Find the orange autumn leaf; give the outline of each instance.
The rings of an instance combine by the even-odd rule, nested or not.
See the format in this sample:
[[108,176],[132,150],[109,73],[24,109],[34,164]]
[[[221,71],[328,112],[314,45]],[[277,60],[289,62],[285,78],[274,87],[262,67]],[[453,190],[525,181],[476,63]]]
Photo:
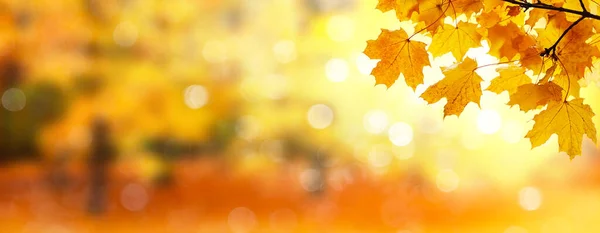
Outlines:
[[501,0],[481,0],[481,3],[482,1],[484,8],[483,6],[484,12],[488,12],[494,10],[494,9],[499,7],[503,5],[503,1]]
[[476,61],[470,58],[466,58],[463,62],[454,67],[449,68],[444,71],[445,78],[428,88],[421,96],[425,100],[429,103],[435,103],[439,101],[443,98],[447,98],[447,102],[444,108],[444,116],[456,115],[459,116],[470,101],[479,105],[480,98],[482,94],[481,83],[484,80],[474,71],[477,67]]
[[498,24],[502,19],[500,15],[495,11],[491,11],[489,12],[483,12],[477,17],[477,21],[482,27],[486,28],[490,28]]
[[391,10],[395,10],[397,18],[401,20],[404,20],[409,19],[412,14],[413,13],[418,11],[418,4],[417,0],[383,0],[378,3],[377,8],[383,12],[386,12]]
[[510,16],[516,16],[520,13],[521,9],[519,6],[508,6],[507,8],[508,10],[507,15]]
[[369,40],[364,53],[372,59],[381,59],[371,73],[376,78],[376,84],[384,84],[388,87],[395,83],[401,73],[403,74],[407,84],[414,89],[419,85],[423,83],[423,67],[430,65],[428,55],[425,49],[426,44],[422,42],[411,40],[403,29],[392,31],[383,29],[377,40]]
[[396,2],[396,0],[380,0],[377,6],[375,7],[383,12],[386,12],[395,9],[397,5]]
[[558,135],[559,150],[566,153],[572,158],[581,154],[581,147],[584,134],[595,143],[597,143],[596,133],[596,129],[591,117],[595,115],[589,105],[583,104],[583,99],[578,98],[567,102],[563,101],[554,101],[549,103],[548,108],[534,117],[535,124],[531,130],[527,133],[526,138],[530,139],[532,147],[534,148],[543,144],[554,134]]
[[511,106],[518,104],[521,111],[528,111],[533,110],[539,107],[547,104],[551,101],[560,101],[562,98],[562,88],[551,81],[542,85],[533,84],[531,83],[522,85],[518,87],[517,91],[510,96],[510,100],[507,104]]
[[443,18],[446,16],[450,16],[455,15],[454,9],[451,4],[453,0],[418,0],[419,12],[418,20],[423,22],[427,25],[426,29],[431,33],[434,34],[437,29],[443,24]]
[[547,17],[548,11],[544,9],[530,9],[532,10],[528,11],[528,18],[525,22],[525,24],[533,27],[539,20],[543,18],[546,19]]
[[[489,42],[490,46],[489,54],[496,57],[500,58],[504,58],[511,59],[521,52],[524,51],[535,43],[533,39],[519,28],[515,23],[511,22],[505,26],[498,24],[488,29],[488,33],[487,38]],[[520,43],[515,43],[515,40],[520,40]]]
[[[445,98],[444,117],[451,115],[460,115],[470,102],[479,104],[482,93],[481,87],[482,77],[474,71],[483,67],[505,65],[509,67],[497,68],[498,77],[489,77],[490,84],[486,90],[498,94],[506,92],[510,95],[509,106],[519,105],[520,110],[526,112],[536,109],[545,109],[535,117],[536,125],[528,137],[532,139],[532,145],[539,146],[538,141],[546,137],[537,131],[552,130],[559,135],[560,148],[572,156],[581,151],[581,140],[573,140],[574,131],[568,134],[557,128],[542,129],[539,125],[545,122],[555,123],[550,115],[571,117],[573,109],[582,108],[582,116],[567,125],[572,129],[585,129],[584,133],[596,141],[595,128],[592,134],[589,123],[593,114],[590,107],[583,104],[580,94],[581,84],[594,82],[596,75],[590,74],[600,63],[600,18],[597,5],[586,1],[545,0],[537,1],[503,0],[380,0],[377,8],[383,11],[396,10],[398,20],[413,26],[415,33],[409,36],[404,30],[382,32],[378,39],[369,41],[365,53],[372,58],[381,60],[372,72],[378,84],[393,85],[400,74],[404,75],[406,83],[414,89],[424,81],[423,67],[427,65],[435,69],[436,64],[430,64],[429,56],[437,59],[450,52],[457,61],[449,68],[443,68],[442,79],[425,90],[421,97],[431,105]],[[485,52],[496,59],[482,58],[493,63],[479,66],[475,60],[466,56],[468,51],[482,46],[490,49]],[[414,42],[413,37],[420,39]]]
[[456,12],[456,14],[464,14],[468,17],[470,17],[475,13],[479,12],[483,7],[483,2],[480,0],[453,0],[452,2],[453,8]]

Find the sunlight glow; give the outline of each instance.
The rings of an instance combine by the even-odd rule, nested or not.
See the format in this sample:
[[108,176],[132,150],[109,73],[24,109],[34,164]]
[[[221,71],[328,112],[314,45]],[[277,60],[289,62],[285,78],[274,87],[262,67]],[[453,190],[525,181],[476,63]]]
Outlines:
[[347,79],[347,78],[349,74],[349,68],[348,64],[345,60],[337,58],[334,58],[329,60],[326,64],[325,70],[326,72],[326,76],[330,81],[335,82],[341,82]]
[[480,132],[484,133],[485,134],[493,134],[497,132],[501,128],[502,124],[502,120],[500,115],[497,111],[493,110],[482,110],[479,114],[477,120],[477,126]]
[[470,150],[475,150],[480,149],[484,146],[486,141],[484,136],[481,132],[474,130],[466,130],[462,133],[461,138],[462,145],[467,149]]
[[502,132],[502,139],[511,144],[513,144],[517,143],[523,139],[525,135],[525,128],[524,124],[518,121],[510,120],[512,121],[508,121],[503,125]]
[[402,122],[397,122],[392,125],[388,131],[388,135],[389,139],[394,145],[399,146],[405,146],[409,144],[412,140],[413,138],[413,130],[411,126],[406,123]]
[[371,60],[368,56],[363,53],[360,53],[356,58],[356,64],[357,68],[361,74],[365,75],[369,75],[376,65],[377,64],[377,60]]

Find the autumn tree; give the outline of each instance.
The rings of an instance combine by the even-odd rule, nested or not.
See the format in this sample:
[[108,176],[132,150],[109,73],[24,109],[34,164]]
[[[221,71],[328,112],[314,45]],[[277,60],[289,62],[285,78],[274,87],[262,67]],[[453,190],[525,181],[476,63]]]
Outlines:
[[[431,65],[432,59],[450,53],[457,60],[453,66],[442,68],[444,78],[427,88],[421,97],[432,105],[445,97],[444,117],[452,115],[459,116],[470,102],[479,105],[482,94],[482,77],[475,71],[483,67],[497,66],[498,76],[493,79],[486,90],[499,94],[506,91],[510,97],[509,106],[518,105],[523,112],[538,110],[534,118],[535,124],[525,137],[530,139],[533,148],[544,144],[553,134],[557,134],[560,151],[566,152],[571,158],[581,154],[582,143],[584,134],[596,143],[596,129],[592,119],[595,114],[580,96],[580,82],[600,57],[599,43],[600,17],[597,13],[600,3],[595,0],[380,0],[376,8],[384,12],[394,10],[398,20],[412,22],[414,34],[402,29],[394,31],[383,29],[377,39],[368,41],[364,53],[372,59],[380,59],[372,73],[377,83],[391,87],[399,77],[403,77],[406,84],[415,90],[418,85],[424,84],[423,68]],[[488,54],[498,59],[498,64],[480,64],[466,55],[469,49],[482,46],[484,40],[490,48]]]

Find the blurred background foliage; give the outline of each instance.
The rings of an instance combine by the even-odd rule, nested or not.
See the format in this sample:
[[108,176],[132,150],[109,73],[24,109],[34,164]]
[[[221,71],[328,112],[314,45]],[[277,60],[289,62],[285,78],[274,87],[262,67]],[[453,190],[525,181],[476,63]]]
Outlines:
[[[375,63],[361,53],[368,39],[374,39],[382,28],[411,27],[397,22],[392,13],[381,14],[375,10],[376,0],[234,0],[212,1],[113,0],[0,1],[0,160],[0,228],[4,232],[275,232],[545,232],[596,232],[596,215],[600,213],[598,148],[584,140],[584,154],[570,162],[567,155],[556,154],[556,137],[534,151],[523,137],[532,124],[529,116],[505,105],[509,96],[484,93],[480,108],[470,104],[461,116],[442,119],[442,103],[427,106],[419,96],[424,87],[417,88],[417,94],[401,82],[389,89],[376,85],[369,73]],[[594,73],[582,95],[597,113],[600,109],[597,82]],[[438,67],[452,64],[451,56],[444,56],[425,69],[427,85],[442,78]],[[491,63],[484,46],[468,53],[482,63]],[[480,69],[486,86],[496,71],[491,67]]]

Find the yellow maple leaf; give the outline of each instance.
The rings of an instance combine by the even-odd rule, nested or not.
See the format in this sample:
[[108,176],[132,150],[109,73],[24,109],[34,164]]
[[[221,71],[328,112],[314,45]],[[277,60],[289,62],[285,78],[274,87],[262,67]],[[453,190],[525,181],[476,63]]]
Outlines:
[[[544,76],[539,82],[539,84],[544,84],[548,82],[553,75],[554,77],[554,73],[557,67],[557,63],[553,63],[553,65],[545,71],[545,75]],[[558,85],[562,87],[564,87],[560,85],[560,84]]]
[[505,91],[507,91],[510,95],[516,92],[518,87],[522,85],[527,84],[532,82],[531,78],[525,74],[526,70],[525,68],[517,66],[511,66],[509,67],[496,69],[497,72],[499,72],[499,76],[492,80],[490,86],[486,90],[499,94]]
[[[600,49],[585,42],[594,34],[592,30],[592,22],[588,20],[583,20],[571,29],[557,45],[553,57],[557,66],[557,70],[553,80],[557,84],[565,90],[567,95],[579,98],[580,88],[579,81],[584,77],[586,68],[592,68],[592,64],[593,57],[600,57]],[[567,27],[571,24],[564,19],[564,13],[552,18],[550,26],[561,27]],[[554,39],[546,34],[541,40],[548,40]],[[560,21],[561,26],[555,21]]]
[[482,0],[482,2],[484,6],[484,12],[488,12],[494,10],[494,9],[502,6],[504,2],[501,0]]
[[[521,110],[545,109],[535,117],[536,125],[528,135],[534,147],[539,145],[554,133],[559,134],[561,150],[573,156],[581,151],[581,138],[573,139],[584,134],[595,137],[595,130],[590,117],[594,115],[580,97],[580,87],[595,81],[589,76],[594,64],[600,63],[600,24],[598,20],[598,4],[585,0],[544,0],[530,1],[508,0],[379,0],[378,9],[384,11],[395,10],[400,21],[413,24],[417,35],[432,38],[429,46],[411,40],[404,31],[396,31],[395,37],[383,36],[385,32],[375,41],[370,41],[365,52],[369,57],[381,60],[372,72],[377,82],[391,86],[401,73],[405,76],[407,84],[414,88],[423,82],[423,66],[430,65],[427,54],[437,58],[450,52],[456,60],[455,65],[443,69],[444,78],[426,89],[421,97],[430,104],[446,99],[443,116],[460,115],[470,102],[479,104],[482,92],[481,87],[482,78],[475,72],[478,68],[496,65],[511,64],[505,68],[498,68],[499,75],[492,80],[487,90],[498,94],[508,92],[510,99],[508,105],[518,105]],[[466,57],[468,50],[485,45],[481,39],[486,40],[489,49],[487,54],[496,58],[498,62],[478,67],[476,60]],[[561,121],[555,121],[554,117],[559,117]],[[579,119],[573,114],[580,114]]]
[[541,18],[547,19],[547,14],[548,16],[549,11],[544,9],[540,9],[536,8],[537,9],[532,9],[528,11],[528,18],[525,22],[525,24],[530,26],[533,27]]
[[526,138],[530,139],[533,148],[541,145],[547,141],[552,134],[558,134],[559,150],[567,153],[572,158],[581,154],[582,141],[584,134],[595,143],[597,143],[596,133],[596,129],[591,117],[595,115],[589,105],[583,104],[583,99],[578,98],[567,102],[564,101],[550,102],[547,108],[534,117],[535,124],[531,130],[527,133]]
[[600,57],[600,52],[596,46],[592,46],[587,43],[585,43],[585,39],[573,37],[568,36],[564,38],[566,43],[560,43],[557,49],[556,54],[556,59],[562,69],[562,73],[567,73],[571,76],[576,77],[577,81],[578,80],[583,77],[586,68],[592,68],[592,57]]
[[576,97],[574,98],[579,98],[580,96],[580,92],[581,86],[578,81],[581,80],[573,75],[571,75],[564,73],[561,74],[557,75],[554,76],[553,81],[555,83],[562,88],[562,89],[566,91],[565,95]]
[[[498,24],[488,29],[488,33],[487,38],[488,39],[490,48],[489,53],[491,55],[500,58],[504,58],[511,59],[515,56],[520,52],[524,51],[531,46],[535,44],[535,40],[531,36],[526,34],[513,22],[510,22],[506,25],[502,25]],[[519,42],[515,41],[516,38]]]
[[471,17],[471,15],[480,11],[483,7],[484,6],[482,1],[480,0],[453,0],[451,4],[453,5],[453,8],[456,12],[456,14],[464,14],[468,17],[467,18]]
[[382,12],[386,12],[395,9],[397,4],[396,5],[396,0],[379,0],[378,5],[377,3],[376,9],[378,9],[382,11]]
[[418,4],[417,0],[379,0],[377,7],[377,9],[381,10],[382,12],[386,12],[390,10],[395,10],[397,18],[400,20],[406,20],[410,18],[413,12],[418,12]]
[[454,8],[451,7],[451,0],[418,0],[419,13],[418,20],[424,22],[427,28],[426,28],[430,33],[434,34],[437,29],[443,24],[443,18],[446,16],[455,16]]
[[[580,3],[580,0],[564,0],[564,4],[562,6],[563,8],[579,10],[583,10],[581,6],[583,3],[586,9],[590,9],[589,2],[588,0],[582,1]],[[579,17],[578,15],[571,14],[567,14],[566,17],[567,20],[572,22],[576,21]]]
[[364,53],[372,59],[381,59],[371,73],[376,78],[376,84],[385,84],[388,88],[395,83],[401,73],[403,74],[407,85],[415,89],[418,85],[423,83],[423,67],[430,65],[428,54],[425,48],[426,44],[422,42],[411,40],[405,31],[401,29],[394,31],[383,29],[381,33],[377,39],[367,41],[367,46]]
[[533,110],[539,107],[547,104],[551,101],[558,101],[562,100],[562,88],[556,84],[552,82],[548,82],[541,85],[530,83],[519,86],[516,92],[511,95],[508,105],[513,106],[518,104],[521,111],[528,111]]
[[428,88],[421,96],[425,100],[430,104],[438,102],[443,98],[447,98],[447,102],[444,108],[444,117],[451,115],[455,115],[459,116],[463,111],[467,104],[471,102],[479,104],[482,93],[481,87],[481,83],[483,80],[475,71],[477,67],[476,61],[470,58],[466,58],[463,62],[453,67],[446,69],[443,73],[445,78]]
[[478,16],[477,17],[477,21],[482,27],[486,28],[490,28],[498,24],[502,19],[500,15],[495,11],[492,11],[488,12],[483,12]]
[[464,22],[460,22],[455,26],[446,23],[433,37],[430,45],[429,50],[433,56],[437,57],[445,54],[451,51],[456,60],[458,61],[462,60],[464,56],[470,48],[473,48],[481,46],[481,40],[482,36],[477,31],[477,24],[475,24]]

